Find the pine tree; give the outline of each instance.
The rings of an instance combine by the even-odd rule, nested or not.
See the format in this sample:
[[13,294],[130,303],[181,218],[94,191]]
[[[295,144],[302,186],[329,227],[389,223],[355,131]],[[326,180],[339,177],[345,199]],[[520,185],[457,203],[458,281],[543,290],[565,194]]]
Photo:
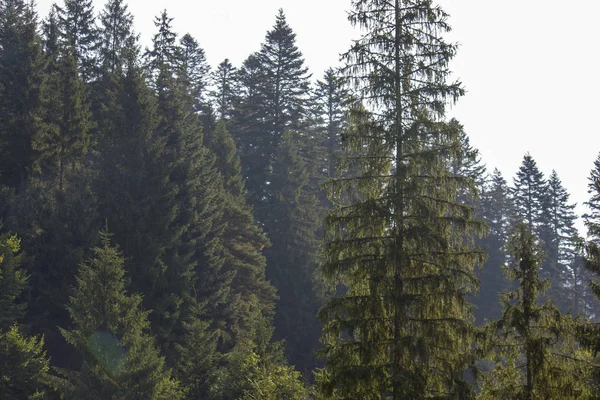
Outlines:
[[471,390],[463,380],[463,373],[471,361],[470,350],[473,332],[471,310],[465,296],[475,286],[474,265],[482,261],[483,253],[474,248],[470,235],[482,231],[482,224],[474,219],[472,207],[457,203],[458,193],[474,189],[472,178],[454,175],[451,165],[465,156],[461,154],[461,134],[458,124],[444,121],[445,105],[465,93],[459,83],[448,83],[448,64],[457,48],[445,43],[441,35],[450,29],[445,11],[427,1],[405,1],[385,2],[370,0],[354,2],[349,18],[352,23],[367,30],[344,57],[346,75],[366,104],[377,111],[372,113],[357,105],[354,109],[343,137],[346,148],[342,166],[353,175],[333,180],[330,184],[336,209],[329,214],[323,274],[331,283],[344,283],[346,289],[328,301],[320,313],[324,323],[323,340],[328,363],[320,377],[320,386],[325,395],[343,399],[471,398]]
[[544,199],[542,215],[545,247],[547,253],[545,262],[546,270],[550,272],[550,278],[551,288],[548,293],[555,299],[555,303],[565,312],[574,305],[572,301],[574,293],[567,287],[571,285],[573,268],[576,256],[577,231],[574,224],[577,217],[574,212],[575,204],[569,204],[569,194],[563,186],[556,172],[552,171],[547,183]]
[[264,212],[266,196],[260,183],[266,178],[266,169],[270,162],[267,151],[270,146],[267,133],[269,129],[262,105],[267,101],[260,87],[266,85],[265,78],[261,70],[257,54],[251,54],[243,63],[239,73],[239,104],[233,110],[233,120],[230,126],[240,155],[243,175],[246,180],[246,185],[248,192],[247,196],[249,204],[254,207],[255,212],[260,222],[260,217]]
[[62,193],[69,174],[80,168],[83,157],[87,152],[91,143],[90,132],[92,126],[91,115],[87,101],[84,85],[78,75],[72,48],[62,48],[56,69],[49,78],[48,96],[46,100],[46,120],[49,127],[35,139],[34,149],[40,152],[42,167],[58,180],[58,191]]
[[176,70],[178,60],[177,35],[172,29],[172,24],[173,18],[169,17],[165,9],[159,16],[155,17],[154,24],[159,30],[153,37],[153,49],[146,49],[145,57],[147,67],[152,77],[157,81],[159,72],[165,73],[168,71],[173,74]]
[[226,122],[232,118],[233,108],[236,103],[239,92],[238,70],[232,65],[228,59],[225,59],[217,68],[212,74],[212,85],[214,89],[210,94],[211,97],[216,109],[218,118]]
[[321,120],[322,128],[325,132],[325,144],[327,151],[327,156],[325,162],[325,175],[329,178],[336,176],[337,171],[335,160],[341,146],[341,135],[345,124],[346,108],[345,104],[349,101],[349,92],[342,77],[338,76],[338,72],[330,68],[325,73],[322,81],[317,81],[314,95],[316,106],[316,112]]
[[72,56],[84,82],[89,82],[96,76],[98,39],[98,30],[96,26],[92,0],[64,0],[63,7],[55,6],[57,13],[60,35],[63,46],[72,49]]
[[17,301],[21,295],[26,285],[27,277],[21,266],[22,260],[22,255],[20,252],[20,241],[15,235],[3,234],[0,237],[0,332],[6,332],[13,324],[24,316],[25,305]]
[[516,226],[509,241],[509,248],[515,265],[506,269],[507,276],[518,283],[516,291],[503,294],[503,313],[500,319],[490,324],[488,328],[488,344],[497,351],[493,359],[499,365],[485,376],[480,399],[521,399],[525,400],[563,398],[568,399],[590,399],[589,372],[589,355],[585,352],[578,350],[573,341],[574,321],[568,316],[562,315],[557,307],[549,301],[540,305],[540,297],[548,287],[548,282],[540,279],[539,272],[543,256],[539,243],[527,224],[521,223]]
[[73,329],[60,329],[67,341],[78,349],[84,360],[81,370],[77,372],[67,372],[69,381],[63,394],[67,399],[99,399],[116,398],[139,399],[179,399],[182,395],[176,382],[172,379],[163,359],[158,352],[153,338],[149,333],[148,312],[141,309],[142,299],[140,294],[127,295],[125,273],[123,256],[116,247],[111,246],[108,233],[101,233],[102,247],[93,248],[93,257],[85,263],[80,265],[75,290],[68,307],[73,323]]
[[528,226],[531,231],[537,234],[541,234],[542,207],[546,185],[546,181],[543,174],[539,169],[536,162],[528,152],[524,157],[522,164],[515,178],[511,189],[516,215],[521,216]]
[[594,162],[594,167],[590,173],[588,187],[588,194],[590,195],[590,199],[584,204],[591,210],[583,216],[585,221],[588,226],[594,226],[594,224],[600,224],[600,191],[597,189],[596,182],[600,181],[600,154]]
[[[113,228],[116,241],[121,244],[125,256],[129,260],[128,269],[132,277],[132,290],[145,294],[145,307],[156,310],[152,318],[160,318],[158,303],[166,293],[161,293],[165,284],[166,254],[175,247],[182,234],[176,226],[176,221],[181,215],[177,198],[178,191],[175,183],[170,180],[173,168],[167,156],[167,139],[157,134],[158,119],[156,102],[144,81],[144,76],[138,67],[131,66],[124,77],[120,77],[115,101],[106,113],[112,120],[103,124],[107,129],[100,144],[99,173],[94,185],[97,192],[100,218]],[[164,322],[164,329],[168,331],[172,325]]]
[[44,338],[26,337],[16,325],[24,315],[25,305],[18,301],[26,285],[27,276],[21,265],[22,261],[22,254],[20,250],[20,241],[15,235],[3,234],[0,238],[0,397],[4,399],[40,399],[44,398],[49,370],[49,361],[44,350]]
[[296,36],[287,23],[284,13],[280,9],[274,26],[267,34],[259,52],[249,57],[242,68],[240,79],[245,91],[234,131],[234,137],[238,140],[249,193],[249,203],[255,207],[258,220],[262,221],[268,209],[264,207],[264,199],[268,202],[272,195],[267,184],[269,169],[273,162],[275,153],[285,129],[298,127],[308,111],[309,85],[309,75],[302,56],[296,45]]
[[499,170],[495,169],[490,177],[483,191],[480,202],[482,216],[490,229],[489,235],[481,241],[482,247],[486,248],[488,257],[478,275],[480,282],[479,296],[474,299],[476,321],[480,324],[486,319],[497,319],[501,316],[502,307],[500,303],[500,293],[508,289],[508,282],[502,270],[502,266],[506,264],[508,257],[506,250],[509,226],[512,219],[512,205],[509,194],[509,189],[506,181]]
[[[584,214],[584,219],[585,225],[588,231],[588,238],[584,245],[584,256],[585,268],[595,277],[588,283],[597,303],[600,298],[600,282],[597,277],[600,276],[600,156],[598,156],[590,173],[588,187],[589,200],[585,203],[591,212]],[[598,357],[600,350],[600,324],[593,322],[589,322],[582,325],[579,333],[582,346],[591,351],[596,360],[596,364],[593,370],[593,375],[596,382],[600,381],[600,368],[597,363]],[[597,320],[598,315],[594,315]]]
[[37,33],[37,16],[31,5],[22,0],[15,0],[0,3],[0,118],[3,122],[0,126],[0,183],[16,189],[18,193],[22,191],[28,178],[36,169],[39,156],[31,144],[44,128],[41,122],[43,113],[42,104],[46,81],[44,73],[46,67],[42,51],[41,39]]
[[278,290],[279,295],[275,316],[275,339],[285,339],[288,360],[301,370],[311,370],[316,364],[314,352],[318,346],[320,325],[315,316],[321,304],[314,280],[317,263],[317,231],[320,227],[318,216],[319,205],[317,198],[308,186],[309,180],[309,171],[300,153],[299,142],[302,138],[297,132],[286,131],[276,154],[272,173],[269,179],[274,189],[274,197],[271,202],[270,211],[264,222],[274,246],[264,251],[268,260],[267,274]]
[[48,375],[50,368],[50,363],[44,349],[44,342],[43,338],[28,337],[23,335],[16,326],[12,326],[6,332],[0,331],[0,397],[4,399],[42,399],[46,398]]
[[255,223],[252,210],[247,204],[245,197],[246,192],[243,178],[241,172],[241,163],[233,140],[227,131],[224,121],[219,121],[212,132],[208,134],[208,147],[216,156],[215,168],[219,171],[223,178],[226,195],[223,218],[227,223],[222,239],[227,251],[225,268],[236,272],[232,284],[232,292],[238,299],[235,307],[238,320],[234,325],[238,335],[246,336],[253,340],[257,326],[271,319],[275,297],[274,288],[265,278],[266,260],[261,251],[270,244],[261,228]]
[[131,44],[137,39],[133,31],[133,17],[128,10],[128,6],[124,4],[124,0],[109,0],[100,15],[100,25],[99,32],[100,36],[99,55],[99,62],[105,72],[110,73],[114,71],[123,70],[130,56]]
[[184,332],[182,327],[187,307],[184,294],[189,293],[192,303],[206,306],[203,313],[207,321],[211,321],[211,329],[223,329],[232,312],[231,305],[230,288],[233,272],[223,270],[225,253],[222,238],[226,223],[223,219],[224,197],[223,180],[214,166],[215,158],[204,145],[202,124],[194,108],[194,100],[182,80],[178,79],[178,69],[177,58],[171,59],[171,54],[177,57],[177,49],[173,46],[176,35],[170,31],[170,19],[163,13],[152,51],[148,52],[149,66],[155,68],[152,72],[156,78],[154,85],[157,95],[159,120],[156,129],[157,135],[166,141],[164,160],[171,170],[169,180],[178,186],[176,202],[179,211],[170,229],[174,237],[173,246],[164,254],[165,275],[160,303],[155,309],[156,315],[153,319],[153,326],[160,330],[161,342],[168,347],[183,339]]
[[210,71],[210,67],[207,62],[204,50],[200,47],[197,41],[190,34],[186,34],[180,40],[179,48],[180,50],[180,62],[181,76],[183,80],[183,84],[187,86],[190,95],[194,101],[194,111],[206,113],[207,101],[206,97],[207,93],[208,82]]

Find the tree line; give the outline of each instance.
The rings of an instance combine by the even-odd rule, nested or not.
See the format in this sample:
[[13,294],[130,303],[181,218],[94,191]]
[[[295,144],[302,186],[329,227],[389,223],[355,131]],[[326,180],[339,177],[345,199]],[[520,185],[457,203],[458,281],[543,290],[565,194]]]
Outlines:
[[0,336],[0,398],[15,399],[508,399],[595,399],[599,372],[596,354],[600,346],[598,284],[593,277],[600,272],[600,156],[591,172],[587,239],[580,236],[574,225],[577,217],[556,171],[546,178],[528,153],[510,186],[497,169],[490,173],[459,122],[446,117],[446,108],[466,93],[459,81],[449,81],[449,64],[457,48],[443,39],[450,27],[447,14],[430,0],[354,1],[348,19],[364,33],[342,57],[343,65],[314,80],[296,44],[296,35],[280,10],[259,49],[237,67],[225,60],[212,70],[198,40],[189,34],[178,35],[166,10],[156,17],[152,46],[143,50],[124,0],[109,0],[97,14],[91,0],[65,0],[40,21],[33,4],[24,0],[1,0],[0,5]]

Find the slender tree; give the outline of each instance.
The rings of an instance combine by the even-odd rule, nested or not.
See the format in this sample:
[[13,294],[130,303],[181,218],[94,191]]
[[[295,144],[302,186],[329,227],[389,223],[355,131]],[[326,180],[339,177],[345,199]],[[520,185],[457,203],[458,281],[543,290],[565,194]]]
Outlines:
[[217,68],[212,74],[212,85],[214,89],[210,94],[210,96],[214,102],[217,115],[221,120],[226,121],[232,119],[233,108],[239,95],[239,91],[238,70],[232,65],[228,59],[225,59]]
[[127,6],[123,0],[109,0],[106,4],[99,17],[100,23],[99,34],[100,34],[99,57],[99,62],[103,70],[108,73],[123,69],[127,64],[131,47],[131,43],[137,39],[133,31],[133,17],[129,11]]
[[573,305],[573,294],[569,288],[572,280],[572,275],[577,254],[576,245],[578,239],[577,231],[574,224],[577,217],[574,212],[575,204],[569,204],[569,194],[563,186],[556,172],[552,171],[547,183],[544,199],[542,215],[542,223],[544,235],[544,247],[547,253],[544,265],[548,274],[549,272],[551,286],[549,293],[563,312],[567,312]]
[[508,289],[508,282],[501,268],[507,263],[508,257],[506,246],[508,242],[508,232],[511,218],[512,206],[507,183],[498,169],[495,169],[484,189],[481,198],[481,212],[483,218],[490,228],[489,235],[482,240],[481,244],[487,251],[487,259],[478,275],[480,282],[479,296],[474,299],[476,321],[481,324],[486,319],[497,319],[501,316],[502,308],[500,301],[500,294]]
[[63,192],[69,174],[75,172],[81,167],[81,163],[90,146],[91,141],[90,132],[93,125],[85,88],[77,72],[73,50],[73,48],[62,48],[56,69],[49,78],[49,95],[46,99],[46,120],[49,126],[43,133],[37,136],[33,148],[40,152],[40,159],[50,175],[56,177],[59,192]]
[[18,193],[22,191],[28,178],[37,169],[39,154],[33,149],[33,143],[44,128],[43,122],[43,98],[47,81],[45,73],[46,64],[43,56],[41,39],[37,32],[37,16],[31,5],[21,0],[15,0],[0,3],[0,118],[3,122],[0,126],[0,183],[16,189]]
[[20,241],[16,236],[3,233],[0,237],[0,391],[2,398],[11,399],[43,399],[46,394],[49,371],[49,360],[44,350],[44,338],[26,337],[17,326],[24,315],[25,305],[19,301],[26,284],[27,277],[21,263]]
[[54,5],[57,13],[60,36],[63,46],[72,49],[72,56],[84,82],[88,82],[95,78],[97,65],[98,35],[98,29],[96,25],[92,0],[65,0],[62,6]]
[[193,98],[195,110],[199,112],[206,111],[207,101],[207,90],[210,73],[210,67],[207,62],[204,50],[199,45],[197,41],[190,34],[186,34],[181,38],[179,43],[181,76],[184,82],[184,84],[188,86],[189,94]]
[[328,362],[319,382],[325,395],[347,399],[470,398],[471,390],[461,377],[471,361],[470,352],[473,331],[471,309],[465,297],[476,284],[473,268],[484,256],[475,248],[469,236],[482,230],[482,224],[474,219],[472,207],[457,202],[458,193],[474,189],[473,179],[452,173],[453,161],[463,159],[459,124],[444,121],[445,106],[465,93],[459,82],[448,83],[448,65],[457,48],[444,42],[442,34],[450,29],[445,11],[429,2],[413,0],[388,2],[370,0],[354,2],[349,21],[366,31],[344,56],[346,75],[372,113],[357,105],[353,110],[348,129],[343,136],[347,148],[343,163],[350,176],[332,180],[330,185],[337,208],[329,214],[323,273],[330,282],[344,284],[346,289],[328,301],[320,313],[324,323],[323,341]]
[[315,367],[316,362],[314,352],[318,346],[320,325],[315,316],[321,304],[315,282],[315,272],[318,261],[317,256],[318,244],[316,231],[320,228],[318,199],[309,187],[309,170],[300,153],[300,141],[304,139],[296,132],[286,131],[276,155],[270,180],[274,193],[269,214],[264,221],[270,235],[273,246],[265,251],[268,261],[267,274],[279,292],[275,317],[275,338],[286,340],[288,360],[302,370],[309,370]]

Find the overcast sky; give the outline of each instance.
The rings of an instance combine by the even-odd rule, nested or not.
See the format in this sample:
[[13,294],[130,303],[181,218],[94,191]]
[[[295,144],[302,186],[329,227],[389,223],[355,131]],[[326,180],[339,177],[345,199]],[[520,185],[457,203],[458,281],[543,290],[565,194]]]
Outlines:
[[[572,0],[567,3],[556,0],[438,0],[451,16],[450,22],[454,29],[448,39],[462,45],[451,67],[468,92],[450,112],[464,124],[474,146],[478,148],[490,171],[498,167],[510,184],[526,152],[530,152],[547,177],[554,168],[570,193],[572,202],[579,202],[578,213],[584,212],[583,202],[587,200],[587,178],[600,149],[600,135],[597,121],[600,108],[599,51],[600,25],[596,22],[600,11],[600,0]],[[128,4],[144,44],[148,44],[154,32],[153,18],[166,8],[174,21],[174,29],[178,34],[191,33],[205,50],[209,63],[214,66],[228,57],[236,67],[251,53],[258,50],[267,30],[272,27],[278,9],[283,7],[289,23],[297,35],[297,43],[312,73],[319,78],[325,69],[338,63],[338,55],[349,47],[351,38],[356,37],[345,16],[351,0],[130,0]],[[52,0],[37,0],[41,17],[46,15]],[[105,0],[94,0],[97,12],[104,6]]]

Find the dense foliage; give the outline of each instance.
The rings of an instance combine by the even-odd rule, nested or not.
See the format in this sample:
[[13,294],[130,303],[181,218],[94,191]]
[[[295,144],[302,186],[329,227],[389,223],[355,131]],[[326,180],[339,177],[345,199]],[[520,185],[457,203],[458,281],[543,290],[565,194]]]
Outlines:
[[459,48],[444,39],[450,29],[449,16],[431,0],[349,0],[349,19],[363,34],[342,57],[343,67],[312,76],[283,9],[278,12],[259,47],[238,67],[227,59],[210,66],[200,38],[175,32],[167,10],[154,19],[156,30],[149,47],[143,50],[125,0],[107,0],[100,11],[92,0],[61,0],[42,21],[28,0],[0,0],[0,399],[370,399],[595,399],[600,381],[600,283],[600,157],[590,173],[586,240],[577,232],[574,205],[555,170],[546,177],[529,153],[511,183],[497,169],[490,173],[460,122],[446,117],[446,109],[466,93],[461,84],[450,79],[450,63]]

